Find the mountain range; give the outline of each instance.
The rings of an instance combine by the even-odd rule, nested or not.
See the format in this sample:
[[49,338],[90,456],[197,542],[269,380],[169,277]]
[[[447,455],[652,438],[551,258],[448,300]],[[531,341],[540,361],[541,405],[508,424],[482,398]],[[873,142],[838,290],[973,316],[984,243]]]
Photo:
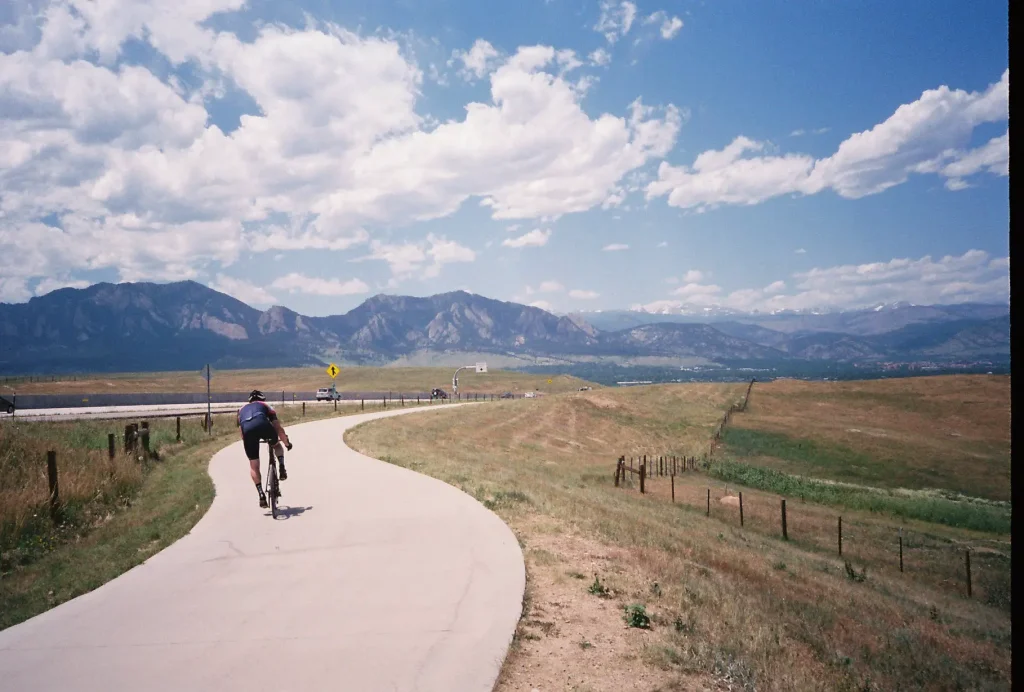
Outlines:
[[986,359],[1009,360],[1009,308],[1005,305],[920,306],[897,304],[876,309],[823,313],[692,315],[656,315],[635,311],[556,315],[541,309],[459,291],[426,297],[376,295],[342,316],[307,317],[280,306],[261,311],[196,282],[100,284],[81,289],[63,288],[21,304],[0,304],[0,372],[94,372],[196,369],[208,362],[220,368],[312,365],[332,360],[341,364],[464,364],[483,359],[499,366],[592,362],[669,365],[731,361],[835,360],[848,362]]

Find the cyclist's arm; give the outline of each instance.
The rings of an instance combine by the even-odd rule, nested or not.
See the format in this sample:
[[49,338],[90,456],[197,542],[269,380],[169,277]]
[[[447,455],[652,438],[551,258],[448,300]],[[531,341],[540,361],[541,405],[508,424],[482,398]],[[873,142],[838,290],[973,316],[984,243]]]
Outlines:
[[267,404],[263,404],[266,406],[268,418],[272,425],[278,433],[280,439],[285,445],[289,445],[289,438],[283,426],[280,422],[274,409]]
[[283,426],[276,417],[270,422],[278,433],[279,437],[284,444],[289,445],[289,438]]

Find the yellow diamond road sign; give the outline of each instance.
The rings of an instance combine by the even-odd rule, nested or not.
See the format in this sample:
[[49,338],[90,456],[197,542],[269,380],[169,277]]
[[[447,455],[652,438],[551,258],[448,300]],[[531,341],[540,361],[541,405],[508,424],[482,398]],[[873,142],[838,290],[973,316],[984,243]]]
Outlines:
[[335,364],[331,363],[326,370],[332,379],[336,378],[337,375],[340,371],[338,367]]
[[552,382],[552,379],[548,379],[547,382],[549,384],[553,383]]

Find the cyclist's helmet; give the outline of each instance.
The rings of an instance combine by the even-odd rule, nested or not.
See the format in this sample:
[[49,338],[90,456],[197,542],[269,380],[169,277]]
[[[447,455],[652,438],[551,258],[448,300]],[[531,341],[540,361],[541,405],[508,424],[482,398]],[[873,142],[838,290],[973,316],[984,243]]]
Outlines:
[[265,401],[265,396],[260,390],[254,389],[250,394],[248,400],[250,403],[256,401]]

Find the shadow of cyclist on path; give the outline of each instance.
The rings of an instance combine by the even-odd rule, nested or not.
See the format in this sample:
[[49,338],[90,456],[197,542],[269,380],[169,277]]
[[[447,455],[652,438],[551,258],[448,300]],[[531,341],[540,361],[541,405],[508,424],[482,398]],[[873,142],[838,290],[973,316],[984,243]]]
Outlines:
[[[287,519],[304,514],[308,510],[314,509],[312,506],[304,507],[296,507],[278,506],[278,519]],[[269,510],[265,515],[270,516]]]

